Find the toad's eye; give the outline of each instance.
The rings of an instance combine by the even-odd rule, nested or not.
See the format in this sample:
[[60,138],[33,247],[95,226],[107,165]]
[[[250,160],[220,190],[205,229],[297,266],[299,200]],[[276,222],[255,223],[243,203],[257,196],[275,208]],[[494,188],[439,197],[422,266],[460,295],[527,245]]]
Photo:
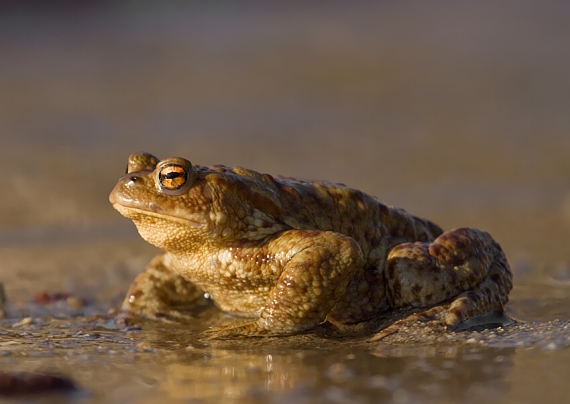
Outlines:
[[181,189],[187,183],[188,179],[188,175],[187,170],[183,167],[179,165],[172,164],[161,167],[158,177],[160,184],[161,188],[165,190],[172,191]]

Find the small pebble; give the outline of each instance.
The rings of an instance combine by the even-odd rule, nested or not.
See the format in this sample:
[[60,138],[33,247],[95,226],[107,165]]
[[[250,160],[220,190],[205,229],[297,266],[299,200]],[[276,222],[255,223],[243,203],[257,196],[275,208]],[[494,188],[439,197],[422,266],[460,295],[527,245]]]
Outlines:
[[67,378],[52,375],[38,374],[0,373],[0,396],[19,396],[37,394],[42,394],[47,392],[60,391],[70,391],[77,390],[72,380]]

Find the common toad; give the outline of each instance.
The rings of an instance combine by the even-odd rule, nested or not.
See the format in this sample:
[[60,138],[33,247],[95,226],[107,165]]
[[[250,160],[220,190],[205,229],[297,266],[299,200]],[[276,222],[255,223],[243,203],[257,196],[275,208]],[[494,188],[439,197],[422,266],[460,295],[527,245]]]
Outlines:
[[488,233],[469,228],[459,228],[445,232],[433,223],[382,203],[374,197],[341,184],[273,176],[238,167],[194,165],[184,158],[171,158],[160,161],[148,153],[136,153],[129,157],[126,176],[121,177],[110,196],[110,202],[124,216],[132,220],[145,240],[163,250],[135,280],[128,292],[122,308],[130,313],[151,317],[177,315],[176,307],[193,301],[206,292],[221,310],[238,315],[257,318],[242,325],[215,328],[213,336],[262,335],[288,335],[308,330],[327,320],[334,324],[352,324],[366,321],[395,309],[407,307],[434,307],[446,301],[444,323],[451,329],[470,317],[491,312],[502,312],[512,285],[512,274],[501,247]]

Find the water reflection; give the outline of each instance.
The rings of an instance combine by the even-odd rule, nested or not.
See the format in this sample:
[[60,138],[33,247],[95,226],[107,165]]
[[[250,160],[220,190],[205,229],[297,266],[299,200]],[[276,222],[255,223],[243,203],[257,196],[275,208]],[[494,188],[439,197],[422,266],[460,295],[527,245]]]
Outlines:
[[508,374],[513,366],[514,349],[493,349],[469,348],[458,346],[439,347],[427,346],[405,346],[376,348],[371,354],[367,349],[357,348],[328,349],[316,350],[275,349],[268,346],[261,346],[255,351],[192,349],[188,352],[178,352],[175,361],[164,365],[157,389],[153,394],[175,400],[205,400],[209,402],[241,402],[264,403],[307,402],[416,402],[420,399],[424,402],[468,402],[479,396],[492,400],[500,399],[509,389]]

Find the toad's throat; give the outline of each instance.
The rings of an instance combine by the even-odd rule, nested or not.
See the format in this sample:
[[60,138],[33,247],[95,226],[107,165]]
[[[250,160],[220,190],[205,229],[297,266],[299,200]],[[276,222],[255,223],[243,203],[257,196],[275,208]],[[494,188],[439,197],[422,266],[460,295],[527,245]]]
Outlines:
[[125,206],[119,203],[114,203],[113,206],[121,215],[134,221],[141,219],[145,217],[152,217],[163,220],[169,222],[174,222],[179,224],[185,226],[193,228],[200,228],[204,227],[206,223],[198,221],[198,218],[194,219],[180,217],[169,215],[167,215],[153,211],[139,208]]

